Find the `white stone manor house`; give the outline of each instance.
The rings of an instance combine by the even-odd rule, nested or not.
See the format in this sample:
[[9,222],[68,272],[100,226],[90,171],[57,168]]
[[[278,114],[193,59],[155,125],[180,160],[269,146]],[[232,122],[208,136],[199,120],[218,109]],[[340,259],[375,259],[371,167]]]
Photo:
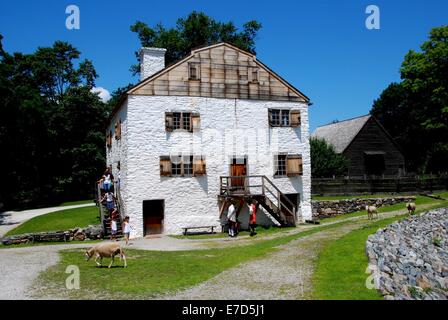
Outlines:
[[116,177],[119,164],[121,180],[119,196],[122,214],[130,217],[133,238],[158,233],[179,234],[185,226],[218,226],[226,220],[226,209],[231,200],[237,203],[238,218],[244,229],[248,224],[248,207],[243,203],[255,199],[259,202],[258,225],[292,225],[311,218],[311,174],[308,117],[309,98],[282,78],[252,55],[225,42],[193,50],[187,57],[165,68],[165,48],[142,48],[140,52],[141,68],[141,81],[126,93],[113,111],[107,131],[107,164],[111,166]]

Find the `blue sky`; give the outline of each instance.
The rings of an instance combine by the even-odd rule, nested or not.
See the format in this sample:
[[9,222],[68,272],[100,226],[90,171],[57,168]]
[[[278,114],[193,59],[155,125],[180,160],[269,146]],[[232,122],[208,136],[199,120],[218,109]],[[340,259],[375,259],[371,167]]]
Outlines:
[[[82,52],[82,58],[91,59],[99,75],[97,86],[112,91],[118,87],[138,81],[130,73],[129,68],[135,61],[134,53],[140,46],[136,35],[128,29],[137,19],[152,25],[161,22],[167,26],[173,26],[177,18],[185,16],[193,10],[203,11],[217,20],[226,21],[231,20],[238,26],[249,20],[255,19],[263,24],[257,40],[257,57],[312,99],[313,105],[310,109],[311,129],[336,119],[340,120],[368,113],[374,100],[389,83],[399,80],[399,68],[405,54],[411,49],[418,50],[420,45],[426,38],[431,28],[448,23],[448,0],[368,1],[343,0],[339,1],[259,1],[229,0],[225,1],[199,0],[195,1],[179,0],[152,1],[56,0],[28,1],[0,1],[0,32],[4,37],[3,43],[6,51],[30,53],[40,46],[50,46],[56,39],[70,42]],[[65,8],[71,4],[77,5],[81,12],[81,30],[69,30],[65,28],[66,13]],[[380,7],[381,30],[369,30],[365,27],[366,7],[371,4]]]

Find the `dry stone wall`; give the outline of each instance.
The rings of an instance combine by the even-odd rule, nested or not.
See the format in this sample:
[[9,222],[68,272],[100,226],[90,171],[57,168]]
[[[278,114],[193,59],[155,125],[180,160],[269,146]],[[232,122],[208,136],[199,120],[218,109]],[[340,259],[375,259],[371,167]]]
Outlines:
[[366,244],[366,251],[369,261],[369,270],[372,274],[375,286],[387,299],[404,300],[448,300],[448,208],[432,210],[420,215],[415,215],[403,220],[396,222],[368,237]]

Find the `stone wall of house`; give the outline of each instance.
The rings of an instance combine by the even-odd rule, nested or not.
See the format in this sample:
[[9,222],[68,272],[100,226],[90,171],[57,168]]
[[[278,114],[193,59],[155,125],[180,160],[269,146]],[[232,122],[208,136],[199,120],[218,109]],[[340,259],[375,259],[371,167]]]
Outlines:
[[366,244],[366,251],[369,261],[368,269],[372,274],[373,282],[376,288],[388,299],[405,300],[411,299],[448,300],[448,208],[437,209],[396,222],[368,237]]
[[364,199],[360,198],[351,199],[335,200],[322,200],[318,201],[314,200],[312,202],[312,207],[313,217],[324,218],[358,211],[365,210],[366,205],[373,205],[377,207],[388,205],[393,205],[399,203],[404,203],[414,201],[416,197],[410,196],[399,196],[395,197],[375,198],[368,198]]
[[101,225],[94,226],[92,225],[85,228],[76,228],[68,230],[60,231],[55,231],[32,233],[11,236],[2,238],[1,241],[3,245],[8,245],[29,243],[42,242],[58,242],[79,241],[83,241],[87,239],[94,240],[103,238],[103,229]]
[[[144,200],[164,200],[164,233],[172,234],[181,233],[183,227],[194,225],[219,225],[218,216],[219,211],[217,198],[220,186],[220,176],[228,176],[231,156],[248,156],[247,175],[266,175],[285,193],[300,193],[300,203],[298,215],[303,219],[311,219],[311,170],[309,144],[308,109],[307,104],[290,102],[190,97],[146,96],[130,95],[127,102],[126,160],[121,159],[121,163],[126,163],[125,175],[123,200],[125,205],[125,214],[129,216],[132,227],[131,238],[143,236],[143,220],[142,205]],[[201,155],[206,157],[207,175],[196,177],[161,177],[159,156],[172,154]],[[165,132],[165,113],[174,111],[195,112],[200,113],[201,123],[200,130],[192,133],[180,131]],[[301,154],[303,159],[303,176],[297,177],[274,178],[274,155],[282,152],[287,153]],[[301,109],[301,126],[297,128],[270,128],[268,122],[268,108]],[[263,214],[259,214],[258,224],[272,224],[271,220]],[[241,213],[243,228],[247,220],[247,207]]]

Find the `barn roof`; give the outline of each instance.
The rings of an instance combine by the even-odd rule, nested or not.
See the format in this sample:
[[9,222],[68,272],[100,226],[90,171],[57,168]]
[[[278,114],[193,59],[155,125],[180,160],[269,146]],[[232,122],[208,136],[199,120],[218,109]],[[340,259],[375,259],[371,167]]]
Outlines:
[[313,132],[312,137],[315,137],[323,139],[328,143],[332,145],[337,153],[341,153],[345,150],[371,117],[371,115],[366,115],[355,118],[337,122],[326,125],[319,127]]

